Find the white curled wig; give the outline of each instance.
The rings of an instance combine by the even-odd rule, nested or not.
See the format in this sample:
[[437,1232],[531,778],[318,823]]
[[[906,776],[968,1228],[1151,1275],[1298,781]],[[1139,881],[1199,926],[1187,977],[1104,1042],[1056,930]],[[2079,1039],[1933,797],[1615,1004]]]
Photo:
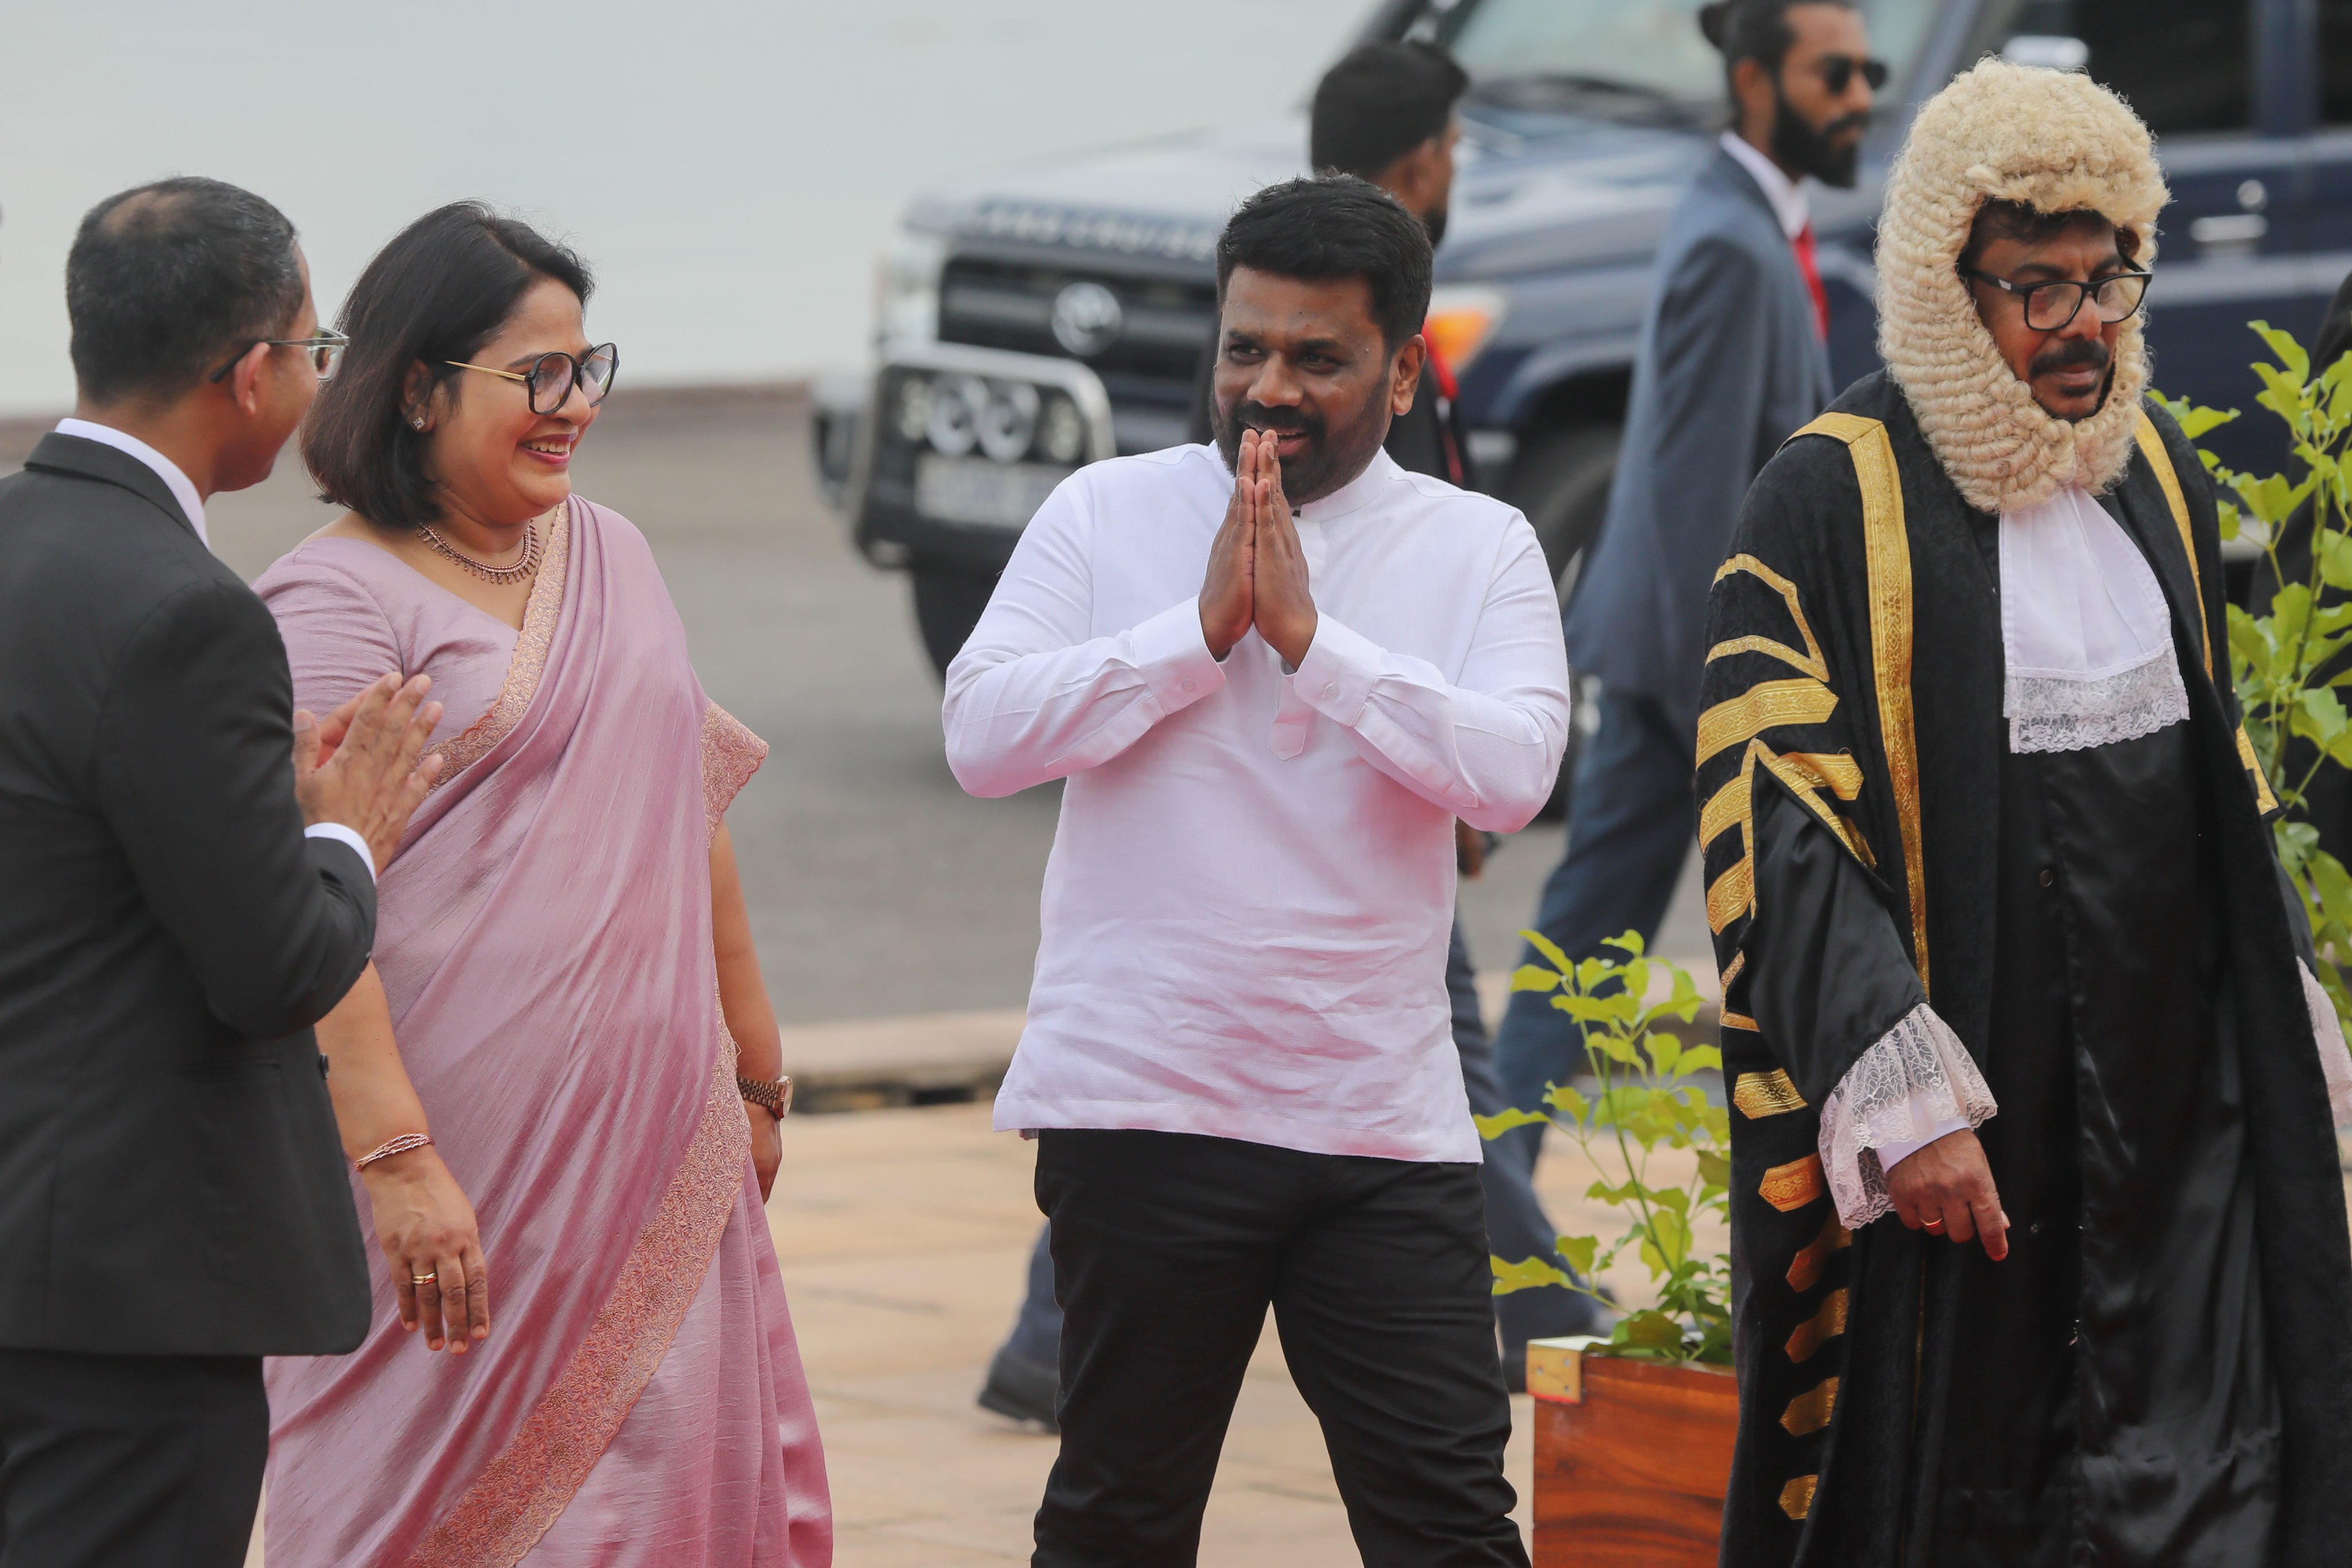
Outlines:
[[2094,210],[2139,238],[2135,265],[2147,266],[2155,255],[2155,221],[2168,197],[2147,127],[2120,99],[2085,76],[1986,58],[1957,78],[1920,109],[1888,179],[1877,244],[1879,349],[1939,461],[1971,506],[1994,514],[2040,505],[2070,481],[2099,494],[2119,480],[2133,449],[2136,416],[2149,378],[2143,319],[2136,317],[2119,329],[2110,395],[2097,415],[2074,424],[2049,416],[2001,358],[1957,268],[1976,216],[1988,199],[2024,204],[2044,213]]

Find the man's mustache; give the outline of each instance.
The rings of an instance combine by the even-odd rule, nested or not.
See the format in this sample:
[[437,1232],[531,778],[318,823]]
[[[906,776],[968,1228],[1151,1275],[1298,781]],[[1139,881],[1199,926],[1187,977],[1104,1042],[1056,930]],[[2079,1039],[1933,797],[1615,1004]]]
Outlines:
[[1817,133],[1824,141],[1832,141],[1850,131],[1859,135],[1867,132],[1874,119],[1874,110],[1861,110],[1846,114],[1830,122]]
[[2113,356],[2104,342],[2094,339],[2074,339],[2044,349],[2033,358],[2030,366],[2031,374],[2035,376],[2073,368],[2106,369]]
[[1236,426],[1242,429],[1304,434],[1312,438],[1320,438],[1324,431],[1323,421],[1295,408],[1276,408],[1245,401],[1237,406],[1234,416]]

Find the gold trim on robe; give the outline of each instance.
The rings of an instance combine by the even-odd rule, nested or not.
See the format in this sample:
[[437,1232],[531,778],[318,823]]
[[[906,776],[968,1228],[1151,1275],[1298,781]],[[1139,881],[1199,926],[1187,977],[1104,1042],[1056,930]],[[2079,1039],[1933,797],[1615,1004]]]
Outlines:
[[1807,1109],[1807,1103],[1785,1071],[1777,1068],[1766,1072],[1739,1073],[1732,1097],[1735,1106],[1750,1121]]
[[1852,1235],[1833,1212],[1826,1220],[1822,1234],[1794,1256],[1785,1275],[1790,1290],[1801,1293],[1810,1289],[1818,1282],[1831,1255],[1852,1245]]
[[1824,1173],[1818,1152],[1767,1170],[1759,1185],[1759,1195],[1777,1209],[1789,1213],[1820,1199],[1825,1192]]
[[1818,1486],[1819,1475],[1813,1474],[1794,1478],[1783,1487],[1780,1499],[1780,1507],[1792,1521],[1803,1521],[1808,1517]]
[[1802,1436],[1820,1430],[1828,1425],[1832,1415],[1838,1390],[1839,1377],[1833,1376],[1791,1400],[1781,1417],[1781,1424],[1792,1436]]
[[1784,1347],[1790,1363],[1801,1363],[1810,1359],[1825,1342],[1845,1332],[1850,1295],[1843,1287],[1829,1293],[1815,1314],[1791,1332]]
[[1818,642],[1801,606],[1795,584],[1749,553],[1731,556],[1717,572],[1714,581],[1718,584],[1726,577],[1741,572],[1754,575],[1777,591],[1784,599],[1793,623],[1806,647],[1802,655],[1785,644],[1761,636],[1748,636],[1716,644],[1707,653],[1706,663],[1748,651],[1774,658],[1825,684],[1830,675]]
[[1811,677],[1760,682],[1737,697],[1713,706],[1700,716],[1695,767],[1731,746],[1743,744],[1766,730],[1783,725],[1815,724],[1826,721],[1837,705],[1838,696],[1822,682]]

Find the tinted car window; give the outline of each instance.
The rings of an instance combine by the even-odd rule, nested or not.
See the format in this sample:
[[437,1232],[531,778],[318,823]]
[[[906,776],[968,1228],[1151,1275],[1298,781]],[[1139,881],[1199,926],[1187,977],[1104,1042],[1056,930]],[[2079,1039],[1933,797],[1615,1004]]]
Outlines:
[[[2248,0],[2023,0],[2005,32],[2077,38],[2089,47],[2088,72],[2125,98],[2158,135],[2245,130],[2251,123],[2252,30]],[[2331,0],[2340,10],[2346,0]]]

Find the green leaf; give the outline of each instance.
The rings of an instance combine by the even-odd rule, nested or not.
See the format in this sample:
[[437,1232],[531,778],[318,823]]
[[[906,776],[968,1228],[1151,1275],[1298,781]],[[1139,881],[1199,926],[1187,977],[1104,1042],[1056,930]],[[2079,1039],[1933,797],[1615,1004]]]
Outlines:
[[1509,1263],[1498,1256],[1490,1255],[1490,1265],[1495,1280],[1492,1293],[1498,1296],[1510,1294],[1519,1290],[1554,1285],[1573,1288],[1575,1281],[1551,1263],[1533,1258]]
[[1598,1238],[1591,1236],[1580,1237],[1560,1236],[1556,1238],[1556,1249],[1575,1274],[1588,1279],[1594,1275],[1594,1262],[1599,1244]]
[[2290,333],[2272,327],[2267,321],[2257,320],[2248,324],[2272,351],[2298,388],[2309,380],[2310,357]]
[[1542,1112],[1512,1108],[1493,1115],[1474,1114],[1473,1120],[1482,1138],[1492,1141],[1517,1128],[1531,1125],[1549,1125],[1550,1118]]
[[1590,1113],[1590,1108],[1584,1096],[1574,1087],[1567,1085],[1553,1085],[1549,1087],[1545,1097],[1546,1102],[1559,1112],[1579,1122],[1585,1121]]
[[1725,1155],[1709,1151],[1701,1151],[1697,1157],[1697,1167],[1705,1181],[1711,1185],[1727,1188],[1730,1181],[1730,1163]]
[[1643,1310],[1622,1317],[1612,1331],[1612,1347],[1646,1351],[1655,1353],[1678,1356],[1683,1352],[1685,1336],[1682,1325],[1656,1310]]
[[1638,931],[1630,929],[1617,936],[1602,939],[1602,945],[1619,948],[1636,960],[1644,953],[1644,942]]
[[1554,990],[1559,986],[1564,977],[1559,973],[1530,964],[1518,967],[1512,974],[1510,987],[1511,992],[1547,992]]
[[1561,948],[1539,932],[1532,930],[1523,930],[1519,934],[1532,945],[1563,974],[1573,973],[1575,968]]

